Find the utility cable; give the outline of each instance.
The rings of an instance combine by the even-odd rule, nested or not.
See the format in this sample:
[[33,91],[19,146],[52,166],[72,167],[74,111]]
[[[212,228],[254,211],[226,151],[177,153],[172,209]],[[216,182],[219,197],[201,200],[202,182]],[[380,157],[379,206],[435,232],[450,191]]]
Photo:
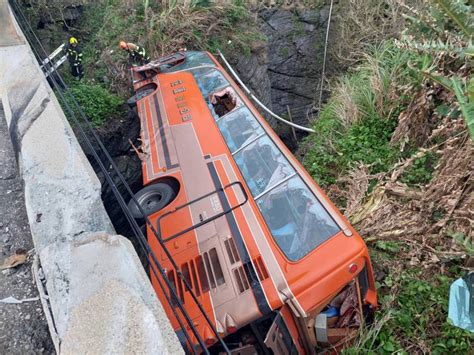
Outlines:
[[326,32],[324,51],[323,58],[323,63],[321,77],[320,88],[318,104],[318,116],[320,115],[322,102],[322,97],[323,89],[325,74],[326,65],[327,51],[329,35],[330,26],[332,15],[333,4],[333,0],[331,0],[328,18],[328,22]]

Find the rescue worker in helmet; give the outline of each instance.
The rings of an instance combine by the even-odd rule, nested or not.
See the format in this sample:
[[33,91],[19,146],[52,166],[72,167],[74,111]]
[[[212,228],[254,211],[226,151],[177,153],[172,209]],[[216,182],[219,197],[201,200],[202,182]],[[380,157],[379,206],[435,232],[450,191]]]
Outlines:
[[81,80],[84,75],[83,67],[82,65],[83,55],[81,50],[75,37],[70,37],[69,42],[65,49],[69,63],[71,73],[77,80]]
[[150,62],[150,59],[146,52],[144,48],[132,43],[127,43],[124,41],[120,41],[120,48],[128,52],[132,65],[136,66],[140,66],[146,64]]

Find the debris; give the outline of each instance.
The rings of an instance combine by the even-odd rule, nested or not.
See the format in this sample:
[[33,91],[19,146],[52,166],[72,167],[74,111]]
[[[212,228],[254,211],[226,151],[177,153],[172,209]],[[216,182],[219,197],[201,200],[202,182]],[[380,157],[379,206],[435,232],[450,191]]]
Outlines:
[[40,223],[41,221],[42,213],[38,213],[36,216],[36,223]]
[[26,302],[34,302],[39,300],[39,297],[27,298],[20,300],[17,299],[13,297],[10,296],[0,300],[0,303],[13,304],[20,304]]
[[474,271],[464,277],[458,279],[451,284],[450,288],[448,317],[453,323],[456,326],[474,333],[474,294],[473,296],[474,288]]
[[20,248],[15,251],[15,254],[12,255],[5,260],[0,268],[2,270],[13,268],[25,263],[26,262],[28,253],[27,253],[26,249]]

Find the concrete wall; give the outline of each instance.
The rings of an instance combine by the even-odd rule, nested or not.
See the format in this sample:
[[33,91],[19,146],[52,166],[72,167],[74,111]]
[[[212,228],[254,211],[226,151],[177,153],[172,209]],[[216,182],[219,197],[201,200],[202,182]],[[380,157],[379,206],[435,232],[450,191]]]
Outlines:
[[27,213],[34,244],[44,274],[49,301],[54,323],[51,327],[52,333],[57,335],[56,350],[61,353],[179,353],[183,352],[160,304],[129,241],[121,236],[117,236],[102,204],[100,184],[81,148],[54,94],[45,79],[28,44],[11,15],[6,0],[0,0],[0,95],[5,111],[10,133],[24,182]]

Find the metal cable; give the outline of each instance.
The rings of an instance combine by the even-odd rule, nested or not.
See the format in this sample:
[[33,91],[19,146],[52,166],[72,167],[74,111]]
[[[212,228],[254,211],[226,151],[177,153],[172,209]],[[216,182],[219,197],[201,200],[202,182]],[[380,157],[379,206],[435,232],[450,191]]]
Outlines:
[[[139,209],[156,238],[160,243],[162,247],[183,283],[192,296],[195,302],[226,352],[230,352],[196,297],[191,287],[186,280],[167,249],[154,227],[139,204],[129,186],[118,169],[116,165],[85,115],[82,109],[69,91],[67,85],[57,71],[56,73],[63,87],[60,87],[53,75],[51,79],[68,111],[75,122],[78,126],[81,134],[103,173],[123,211],[135,234],[139,241],[142,248],[151,255],[153,260],[158,267],[161,275],[177,302],[180,309],[201,346],[204,351],[209,353],[199,334],[196,332],[192,322],[175,290],[170,283],[159,263],[155,255],[149,246],[140,228],[131,214],[126,203],[97,153],[79,121],[64,96],[63,92],[70,96],[80,115],[99,145],[113,169]],[[37,43],[47,57],[47,53],[26,19],[16,0],[12,0],[17,12],[23,19],[23,24],[28,26],[30,31],[35,38]],[[170,301],[152,266],[154,274],[162,289],[168,302]],[[192,343],[188,337],[185,330],[179,318],[177,318],[192,348]],[[42,59],[33,46],[32,47],[38,59]],[[171,305],[173,312],[176,316],[173,306]]]
[[228,69],[241,86],[254,101],[263,109],[273,117],[282,122],[290,126],[303,131],[311,133],[315,133],[315,130],[294,123],[287,120],[276,114],[264,105],[250,90],[243,82],[238,75],[231,66],[224,56],[220,50],[217,51],[219,55]]
[[323,64],[321,76],[320,89],[318,104],[318,116],[320,115],[322,102],[322,97],[324,81],[325,72],[328,42],[329,33],[332,14],[333,4],[333,0],[331,0],[328,18],[328,22],[326,32],[325,44],[324,51],[323,60]]
[[[104,174],[107,181],[111,186],[113,192],[122,209],[127,206],[123,197],[118,190],[111,177],[88,139],[79,122],[75,116],[73,111],[63,96],[60,88],[54,78],[52,78],[54,86],[59,89],[58,95],[59,94],[68,111],[73,118],[75,122],[79,126],[82,135],[100,167]],[[149,247],[144,236],[143,235],[140,228],[131,214],[125,213],[127,219],[132,226],[133,231],[136,233],[136,236],[141,243],[146,243],[145,251],[151,254],[154,261],[159,268],[161,272],[163,272],[161,267],[157,261],[156,257]],[[180,300],[176,293],[175,289],[171,285],[166,277],[163,276],[164,279],[176,300],[180,303]],[[193,345],[188,335],[184,332],[186,337],[190,344],[193,350]],[[41,58],[36,49],[32,48],[38,58]],[[200,342],[203,349],[208,353],[204,343]],[[182,321],[177,317],[178,322],[182,326]],[[199,335],[195,334],[198,340],[199,342]],[[190,317],[188,323],[192,324]],[[157,271],[153,269],[155,276]],[[162,284],[157,277],[158,283]],[[176,315],[174,308],[172,312]],[[165,295],[168,301],[168,299],[165,291]],[[15,8],[19,11],[18,7]]]

